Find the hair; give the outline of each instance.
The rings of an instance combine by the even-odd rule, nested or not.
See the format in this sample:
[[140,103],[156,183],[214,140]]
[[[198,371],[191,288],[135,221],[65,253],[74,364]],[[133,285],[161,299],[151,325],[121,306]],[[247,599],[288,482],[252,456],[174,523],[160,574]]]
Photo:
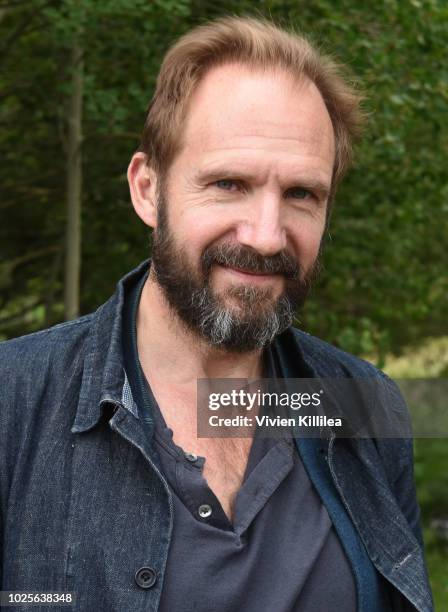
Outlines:
[[185,34],[171,47],[165,56],[158,75],[155,91],[147,111],[141,142],[139,149],[147,155],[148,161],[163,181],[175,156],[180,149],[182,138],[182,125],[186,115],[189,101],[199,82],[211,68],[228,63],[235,63],[261,69],[283,69],[298,79],[307,77],[316,85],[323,99],[332,122],[335,138],[335,159],[333,172],[332,193],[347,169],[352,159],[354,138],[361,133],[364,116],[360,106],[362,97],[349,78],[345,67],[321,52],[302,35],[287,31],[266,20],[257,18],[228,16],[196,27]]

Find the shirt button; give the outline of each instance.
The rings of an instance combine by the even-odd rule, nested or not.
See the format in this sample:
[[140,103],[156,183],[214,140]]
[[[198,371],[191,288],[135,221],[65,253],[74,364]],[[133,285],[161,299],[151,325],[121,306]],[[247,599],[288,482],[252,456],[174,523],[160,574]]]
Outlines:
[[202,518],[207,518],[212,514],[212,510],[211,506],[207,504],[204,504],[200,506],[198,510],[199,516]]
[[140,588],[147,589],[151,588],[155,583],[157,579],[156,573],[152,568],[148,567],[141,567],[135,574],[135,582]]
[[197,461],[198,457],[193,453],[189,452],[185,452],[184,455],[187,460],[192,463]]

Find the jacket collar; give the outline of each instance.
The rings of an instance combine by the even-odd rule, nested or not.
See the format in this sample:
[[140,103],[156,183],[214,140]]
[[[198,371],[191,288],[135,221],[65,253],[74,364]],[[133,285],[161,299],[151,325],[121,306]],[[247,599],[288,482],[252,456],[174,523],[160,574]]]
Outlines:
[[106,406],[110,406],[114,409],[120,406],[124,406],[137,417],[134,403],[133,403],[123,366],[122,335],[122,315],[126,285],[133,282],[147,271],[151,260],[146,260],[125,276],[118,283],[114,295],[95,312],[92,317],[92,324],[87,343],[80,394],[76,415],[72,427],[72,432],[77,433],[89,430],[97,424]]

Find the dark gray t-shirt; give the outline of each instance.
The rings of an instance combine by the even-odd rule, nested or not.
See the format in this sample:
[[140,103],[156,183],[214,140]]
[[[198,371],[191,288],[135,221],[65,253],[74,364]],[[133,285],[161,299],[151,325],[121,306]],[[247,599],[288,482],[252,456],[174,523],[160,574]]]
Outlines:
[[[356,608],[356,588],[352,570],[325,507],[308,477],[292,439],[288,436],[272,439],[255,435],[251,448],[242,485],[235,499],[233,523],[226,516],[219,501],[202,475],[205,458],[191,454],[174,443],[172,431],[167,425],[141,369],[135,339],[135,316],[143,281],[129,290],[126,299],[123,342],[126,370],[134,399],[144,420],[153,419],[155,423],[154,439],[163,473],[172,491],[174,508],[174,522],[159,612],[327,612],[332,609],[341,612],[354,612]],[[282,376],[281,367],[268,348],[265,352],[265,377]]]

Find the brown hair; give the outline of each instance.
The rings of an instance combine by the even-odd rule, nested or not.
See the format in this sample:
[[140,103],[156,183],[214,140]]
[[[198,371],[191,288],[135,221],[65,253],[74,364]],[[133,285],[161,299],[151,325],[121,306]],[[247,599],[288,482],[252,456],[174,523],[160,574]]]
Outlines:
[[170,49],[164,59],[157,80],[155,92],[147,112],[140,148],[148,157],[148,161],[161,176],[165,176],[172,161],[181,146],[182,125],[190,97],[200,80],[211,67],[233,62],[260,68],[283,68],[297,78],[305,76],[314,82],[323,97],[333,125],[336,145],[332,192],[351,162],[353,140],[360,132],[363,121],[363,114],[360,108],[361,97],[345,74],[345,69],[328,56],[323,54],[303,36],[283,30],[267,20],[244,17],[224,17],[194,28],[180,38]]

